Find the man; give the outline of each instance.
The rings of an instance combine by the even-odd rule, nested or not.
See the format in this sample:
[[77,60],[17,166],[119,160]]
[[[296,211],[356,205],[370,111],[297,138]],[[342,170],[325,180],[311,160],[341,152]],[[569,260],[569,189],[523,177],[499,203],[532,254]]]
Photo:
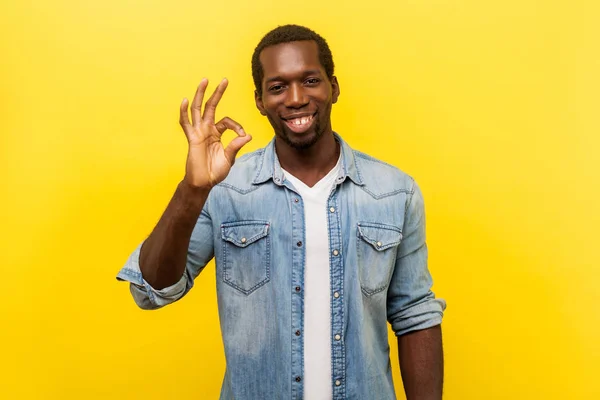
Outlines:
[[[330,112],[340,93],[330,49],[323,38],[307,28],[287,24],[268,33],[256,47],[252,61],[256,107],[272,124],[276,138],[265,148],[240,157],[232,169],[237,151],[252,139],[237,122],[227,117],[215,123],[215,111],[228,83],[223,80],[201,110],[208,81],[203,78],[191,104],[191,122],[185,98],[180,108],[180,121],[189,143],[186,172],[167,208],[151,235],[132,255],[117,277],[131,282],[131,291],[137,304],[146,310],[161,307],[182,298],[192,288],[194,280],[214,255],[216,262],[218,305],[227,365],[220,399],[394,399],[387,331],[387,320],[398,337],[399,359],[408,400],[441,399],[443,362],[440,324],[445,303],[431,293],[432,280],[427,268],[423,198],[413,179],[395,168],[351,149],[331,128]],[[219,138],[229,128],[238,135],[225,148]]]

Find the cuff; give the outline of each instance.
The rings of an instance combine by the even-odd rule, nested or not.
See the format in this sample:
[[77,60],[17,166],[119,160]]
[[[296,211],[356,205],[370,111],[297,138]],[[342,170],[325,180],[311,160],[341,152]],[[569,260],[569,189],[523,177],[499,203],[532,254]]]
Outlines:
[[116,279],[120,281],[126,281],[130,282],[130,290],[135,302],[141,309],[157,309],[173,302],[181,298],[185,293],[187,285],[187,281],[185,273],[177,283],[159,290],[153,288],[143,277],[139,265],[139,255],[143,242],[134,251],[130,256],[125,265],[117,274]]
[[424,302],[415,305],[399,313],[390,321],[392,328],[396,336],[400,336],[410,332],[429,328],[441,324],[446,304],[445,300],[432,298]]

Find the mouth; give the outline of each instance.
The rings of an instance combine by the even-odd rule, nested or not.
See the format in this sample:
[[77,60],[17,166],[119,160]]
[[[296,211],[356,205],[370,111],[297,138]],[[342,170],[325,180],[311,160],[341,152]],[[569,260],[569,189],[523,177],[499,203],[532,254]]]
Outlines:
[[290,118],[281,118],[292,132],[296,133],[303,133],[309,130],[312,126],[315,120],[315,117],[317,113],[316,111],[313,115],[302,115]]

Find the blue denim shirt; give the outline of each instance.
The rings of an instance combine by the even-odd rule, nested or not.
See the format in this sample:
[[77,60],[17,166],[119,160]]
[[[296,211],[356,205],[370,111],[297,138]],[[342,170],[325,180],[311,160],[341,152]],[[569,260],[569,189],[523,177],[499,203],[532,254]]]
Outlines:
[[[131,282],[130,289],[137,304],[143,309],[155,309],[181,299],[192,287],[194,280],[213,257],[216,261],[218,307],[227,365],[220,400],[303,399],[303,336],[294,333],[303,330],[305,239],[305,219],[302,200],[290,182],[285,179],[272,142],[268,146],[239,158],[227,178],[212,190],[192,234],[185,273],[179,282],[161,290],[155,290],[143,278],[138,265],[140,244],[119,273],[117,278]],[[387,322],[397,336],[441,324],[445,301],[435,298],[431,291],[432,279],[428,270],[423,197],[414,180],[396,168],[352,149],[336,134],[341,146],[342,166],[327,204],[330,255],[331,360],[333,399],[395,399],[389,354]]]

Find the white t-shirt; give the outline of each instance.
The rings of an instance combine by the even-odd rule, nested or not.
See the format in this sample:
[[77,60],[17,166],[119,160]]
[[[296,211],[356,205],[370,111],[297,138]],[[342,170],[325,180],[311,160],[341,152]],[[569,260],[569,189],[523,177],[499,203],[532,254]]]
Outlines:
[[283,170],[285,176],[293,185],[303,199],[306,225],[305,238],[305,263],[304,280],[305,284],[304,299],[304,399],[311,400],[332,400],[331,351],[331,325],[329,245],[327,203],[340,167],[340,157],[335,167],[324,177],[311,188],[288,172]]

